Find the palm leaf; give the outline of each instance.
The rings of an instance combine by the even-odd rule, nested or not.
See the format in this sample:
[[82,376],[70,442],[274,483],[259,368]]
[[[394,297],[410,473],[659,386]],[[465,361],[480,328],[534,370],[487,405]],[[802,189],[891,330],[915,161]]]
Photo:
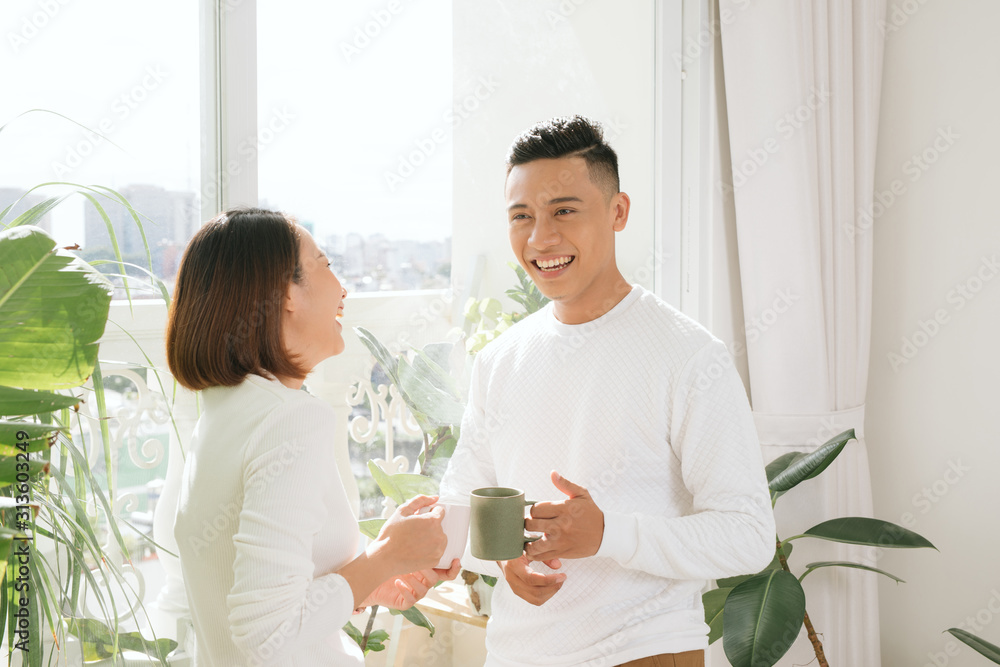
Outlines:
[[109,310],[112,290],[107,280],[85,262],[57,248],[55,242],[42,230],[32,227],[18,227],[0,232],[0,350],[0,385],[36,389],[62,389],[82,385],[91,373],[97,358],[98,341],[103,333]]
[[990,643],[964,630],[956,628],[952,628],[947,631],[967,645],[991,661],[995,664],[1000,664],[1000,647]]

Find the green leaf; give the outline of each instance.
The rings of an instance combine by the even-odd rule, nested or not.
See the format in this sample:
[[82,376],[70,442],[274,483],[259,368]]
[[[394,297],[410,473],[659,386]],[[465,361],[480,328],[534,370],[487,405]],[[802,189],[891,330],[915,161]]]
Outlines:
[[[0,453],[15,454],[19,451],[33,452],[44,451],[54,444],[60,432],[68,432],[68,428],[44,424],[4,421],[0,421],[0,446],[6,446],[6,448],[0,448]],[[17,449],[17,445],[22,443],[27,444],[26,449],[22,450]]]
[[480,574],[480,578],[482,579],[484,583],[491,587],[495,587],[495,586],[499,578],[490,575]]
[[733,589],[726,600],[723,615],[724,628],[723,645],[726,655],[733,667],[771,667],[788,651],[797,636],[803,623],[805,611],[805,595],[799,582],[794,576],[783,570],[775,570],[756,575]]
[[435,633],[435,628],[433,624],[417,607],[413,606],[405,610],[390,609],[390,614],[395,615],[401,615],[416,626],[423,627],[429,631],[431,638]]
[[1000,647],[990,643],[964,630],[957,628],[949,628],[948,632],[961,641],[991,661],[995,664],[1000,664]]
[[478,308],[478,301],[473,297],[469,297],[466,302],[464,308],[463,315],[466,321],[475,324],[481,320],[481,315]]
[[357,629],[351,622],[347,622],[342,628],[349,637],[357,643],[360,648],[363,640],[363,636],[360,630]]
[[389,636],[387,631],[381,629],[372,631],[369,635],[365,653],[370,652],[379,652],[385,650],[384,642],[389,641]]
[[497,299],[491,298],[486,298],[479,302],[479,311],[483,319],[492,322],[497,322],[499,319],[502,312],[502,304]]
[[374,460],[369,460],[368,467],[373,479],[379,487],[384,496],[388,497],[398,505],[403,502],[401,495],[396,488],[392,481],[390,476],[376,464]]
[[416,495],[436,495],[438,491],[438,483],[427,476],[410,473],[400,473],[388,476],[375,462],[370,460],[368,466],[373,478],[385,496],[392,499],[398,506]]
[[[855,433],[852,428],[831,439],[810,453],[793,452],[782,456],[767,467],[769,487],[774,499],[796,486],[803,481],[814,478],[825,470],[838,456],[850,440],[855,438]],[[779,470],[775,463],[782,462],[783,467]]]
[[[412,362],[412,369],[421,375],[430,383],[443,392],[459,399],[461,394],[457,383],[447,370],[448,362],[446,357],[444,365],[440,364],[424,351],[418,350]],[[450,348],[450,344],[446,344]]]
[[97,358],[98,342],[105,329],[112,292],[112,286],[100,273],[78,258],[57,248],[54,240],[40,229],[28,226],[11,228],[0,233],[0,370],[0,385],[36,389],[62,389],[82,385],[90,375]]
[[[7,456],[0,456],[0,488],[7,486],[15,482],[19,473],[17,467],[19,463],[15,457]],[[41,475],[49,473],[49,465],[48,461],[32,460],[28,462],[28,473],[29,477],[32,481]]]
[[405,358],[401,358],[398,365],[399,387],[405,401],[424,432],[428,432],[435,427],[460,424],[464,411],[464,406],[458,397],[440,388],[431,380],[412,366]]
[[726,600],[733,589],[731,588],[719,588],[706,592],[702,598],[705,614],[705,622],[710,627],[709,638],[709,644],[713,643],[723,635],[723,613]]
[[68,632],[79,639],[85,663],[111,658],[116,654],[115,637],[109,628],[101,622],[94,619],[82,618],[67,618]]
[[165,665],[165,661],[168,654],[178,647],[178,642],[168,638],[161,638],[154,641],[146,639],[138,632],[130,632],[128,633],[120,633],[118,637],[120,649],[139,652],[158,659]]
[[373,333],[362,327],[355,327],[354,330],[356,334],[394,384],[399,385],[399,380],[397,370],[398,363],[396,357],[392,355],[389,351],[378,339]]
[[0,578],[2,578],[2,573],[6,571],[8,561],[12,544],[15,539],[21,540],[28,539],[24,533],[8,528],[4,526],[0,526]]
[[430,360],[440,368],[446,376],[450,378],[450,357],[455,344],[447,342],[438,342],[425,345],[421,352],[423,356]]
[[825,567],[842,567],[858,569],[874,572],[885,576],[894,580],[898,583],[905,583],[905,581],[886,571],[862,564],[846,561],[823,561],[811,563],[806,566],[806,571],[800,578],[800,582],[808,574],[817,569]]
[[33,415],[51,412],[75,406],[81,402],[80,398],[55,393],[21,389],[17,389],[12,387],[0,386],[0,415],[9,417]]
[[837,542],[867,546],[877,546],[891,548],[937,548],[927,540],[917,533],[892,523],[867,517],[843,517],[824,522],[807,530],[803,535]]
[[377,539],[379,533],[386,520],[387,519],[366,519],[358,521],[360,533],[371,539]]

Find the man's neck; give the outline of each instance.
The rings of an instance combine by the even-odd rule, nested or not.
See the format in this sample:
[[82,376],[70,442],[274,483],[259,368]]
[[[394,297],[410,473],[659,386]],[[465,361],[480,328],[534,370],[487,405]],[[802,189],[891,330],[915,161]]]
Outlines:
[[577,300],[573,302],[556,301],[553,305],[555,317],[560,323],[573,325],[581,324],[595,320],[601,317],[618,305],[632,290],[632,286],[619,274],[617,279],[613,281],[611,288],[599,295],[592,296],[585,300]]

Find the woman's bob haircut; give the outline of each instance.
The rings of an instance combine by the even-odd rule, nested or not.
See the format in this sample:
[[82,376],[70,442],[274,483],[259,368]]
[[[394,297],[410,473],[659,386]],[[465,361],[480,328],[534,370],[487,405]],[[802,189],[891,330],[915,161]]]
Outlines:
[[169,369],[179,383],[190,390],[239,385],[249,373],[303,379],[308,372],[285,348],[282,333],[282,313],[289,286],[302,280],[298,228],[293,220],[281,213],[257,208],[238,208],[222,213],[205,224],[191,239],[180,264],[166,328],[166,350]]

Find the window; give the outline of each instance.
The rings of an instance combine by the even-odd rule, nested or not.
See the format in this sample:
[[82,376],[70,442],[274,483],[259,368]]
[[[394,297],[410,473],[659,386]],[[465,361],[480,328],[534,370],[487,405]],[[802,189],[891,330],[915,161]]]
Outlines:
[[332,259],[334,270],[350,292],[447,288],[450,284],[452,169],[453,139],[450,117],[452,82],[452,39],[451,2],[413,3],[379,0],[345,3],[317,3],[304,0],[258,0],[257,7],[258,191],[261,205],[292,213],[310,230]]
[[[0,210],[11,204],[37,183],[49,182],[98,184],[116,189],[140,212],[150,252],[148,258],[142,238],[126,208],[103,199],[124,260],[149,269],[150,259],[155,273],[169,282],[175,275],[180,252],[201,221],[200,203],[199,56],[198,0],[183,0],[166,4],[121,0],[95,0],[85,3],[18,1],[7,7],[0,58],[9,94],[0,99],[0,115],[5,123],[28,109],[45,109],[66,116],[72,121],[47,113],[31,113],[8,126],[0,136]],[[85,259],[114,258],[106,223],[84,198],[78,197],[61,205],[39,222],[62,244],[80,243]],[[52,186],[30,193],[4,220],[8,221],[45,197],[67,191],[66,187]],[[159,296],[151,290],[138,290],[132,296]],[[102,268],[114,273],[119,270],[106,265]]]

